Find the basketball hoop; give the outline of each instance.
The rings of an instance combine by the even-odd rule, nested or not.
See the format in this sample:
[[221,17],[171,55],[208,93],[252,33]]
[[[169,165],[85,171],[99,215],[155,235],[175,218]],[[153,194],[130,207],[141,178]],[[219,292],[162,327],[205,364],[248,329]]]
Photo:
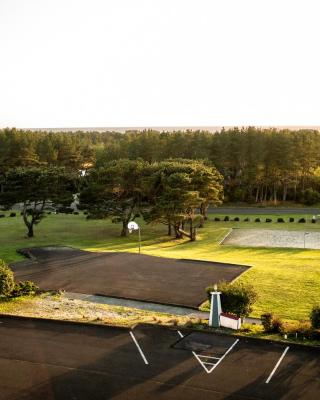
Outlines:
[[139,245],[139,255],[141,252],[141,238],[140,229],[139,225],[135,222],[134,221],[130,221],[127,226],[128,230],[130,234],[134,231],[138,231]]

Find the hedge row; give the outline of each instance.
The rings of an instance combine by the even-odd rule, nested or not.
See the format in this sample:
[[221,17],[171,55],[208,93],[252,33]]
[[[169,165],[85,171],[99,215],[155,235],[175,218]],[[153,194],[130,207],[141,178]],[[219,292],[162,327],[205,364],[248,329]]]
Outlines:
[[[236,218],[232,219],[228,216],[223,217],[215,217],[214,220],[216,222],[222,221],[227,222],[229,221],[234,222],[239,222],[240,218],[238,217],[234,217]],[[266,218],[264,222],[262,218],[257,217],[257,218],[252,219],[252,223],[253,222],[257,222],[258,223],[263,222],[270,223],[274,221],[270,218]],[[300,218],[295,222],[301,223],[305,223],[307,222],[306,218]],[[285,223],[286,221],[282,218],[277,218],[274,222],[281,223]],[[243,222],[250,222],[251,220],[249,217],[243,218]],[[292,223],[296,220],[292,217],[290,217],[288,222]],[[311,221],[312,223],[316,223],[316,218],[312,218]]]

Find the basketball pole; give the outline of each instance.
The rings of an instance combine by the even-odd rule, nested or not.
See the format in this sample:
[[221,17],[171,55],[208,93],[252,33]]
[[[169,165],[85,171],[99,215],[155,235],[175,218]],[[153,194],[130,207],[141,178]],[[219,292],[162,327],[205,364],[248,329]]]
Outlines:
[[139,254],[141,254],[141,239],[140,226],[138,230],[139,242]]

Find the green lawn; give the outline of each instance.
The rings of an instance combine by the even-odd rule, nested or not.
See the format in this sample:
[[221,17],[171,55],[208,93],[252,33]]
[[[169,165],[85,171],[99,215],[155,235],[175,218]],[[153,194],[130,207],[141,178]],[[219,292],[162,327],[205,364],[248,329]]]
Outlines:
[[[142,251],[146,254],[176,258],[188,258],[246,264],[253,266],[240,279],[254,285],[259,295],[259,299],[255,306],[253,315],[259,316],[262,312],[271,311],[283,318],[290,319],[306,319],[313,304],[320,303],[320,250],[250,248],[246,247],[221,246],[217,245],[231,227],[245,227],[302,230],[320,230],[320,223],[315,224],[283,223],[225,222],[212,222],[212,214],[204,229],[199,230],[199,240],[193,243],[183,240],[169,240],[165,235],[167,229],[163,226],[145,226],[142,222]],[[13,218],[8,217],[0,219],[0,257],[9,263],[21,259],[16,250],[23,247],[47,245],[66,245],[94,251],[137,251],[137,234],[134,233],[127,238],[119,238],[120,226],[105,220],[86,220],[84,216],[58,214],[46,217],[35,229],[36,238],[26,239],[26,231],[20,216]],[[275,220],[278,216],[263,216],[263,220],[268,217]],[[247,216],[239,216],[241,221]],[[287,221],[290,216],[282,217]],[[295,219],[302,216],[294,215]],[[306,216],[309,221],[311,216]],[[251,220],[256,217],[250,216]]]

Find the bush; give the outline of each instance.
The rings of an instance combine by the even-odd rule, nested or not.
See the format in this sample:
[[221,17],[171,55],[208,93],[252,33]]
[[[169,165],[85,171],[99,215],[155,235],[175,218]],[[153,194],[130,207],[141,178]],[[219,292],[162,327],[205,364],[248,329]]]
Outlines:
[[261,317],[262,324],[266,333],[280,333],[282,330],[283,324],[280,318],[273,316],[273,314],[271,313],[264,313],[266,314],[262,314]]
[[214,221],[219,222],[220,220],[220,218],[219,217],[215,217],[214,220]]
[[72,214],[74,210],[72,209],[74,208],[68,207],[59,207],[57,211],[60,213],[71,214]]
[[83,213],[84,215],[88,215],[88,211],[84,211]]
[[239,222],[240,220],[240,218],[239,217],[235,217],[234,220],[235,222]]
[[229,221],[230,220],[229,216],[225,216],[224,221]]
[[272,221],[272,219],[268,218],[266,218],[266,223],[271,223]]
[[247,216],[244,220],[244,222],[250,222],[250,218],[248,217]]
[[312,327],[315,329],[320,329],[320,305],[315,305],[317,306],[314,306],[310,314],[310,318]]
[[285,222],[283,218],[278,218],[277,221],[279,223],[284,223]]
[[13,273],[9,267],[1,260],[0,261],[0,296],[5,296],[5,297],[9,296],[14,288],[14,277]]
[[74,211],[73,214],[75,215],[79,215],[79,212],[78,211]]
[[313,216],[311,221],[312,223],[316,223],[316,219],[317,221],[316,216]]
[[16,217],[16,213],[15,212],[11,212],[9,215],[9,217]]
[[[218,284],[218,289],[221,293],[221,298],[222,308],[224,312],[230,313],[242,318],[248,316],[252,310],[252,307],[255,302],[257,298],[257,294],[252,286],[243,283],[238,281],[230,283],[223,281]],[[206,291],[210,301],[211,299],[210,292],[214,291],[214,287],[213,285],[206,288]]]
[[306,219],[304,218],[300,218],[298,221],[298,223],[306,223]]
[[296,220],[292,217],[290,217],[289,220],[290,223],[294,222]]
[[14,288],[11,294],[11,297],[16,297],[30,295],[34,294],[38,289],[38,287],[31,281],[27,281],[21,281],[15,284],[14,287]]
[[311,189],[313,188],[308,188],[302,192],[302,200],[305,205],[312,205],[317,203],[320,202],[320,194],[318,191]]
[[261,220],[260,218],[256,218],[255,221],[255,222],[259,222],[260,224]]
[[0,218],[4,218],[5,216],[5,214],[0,214]]

